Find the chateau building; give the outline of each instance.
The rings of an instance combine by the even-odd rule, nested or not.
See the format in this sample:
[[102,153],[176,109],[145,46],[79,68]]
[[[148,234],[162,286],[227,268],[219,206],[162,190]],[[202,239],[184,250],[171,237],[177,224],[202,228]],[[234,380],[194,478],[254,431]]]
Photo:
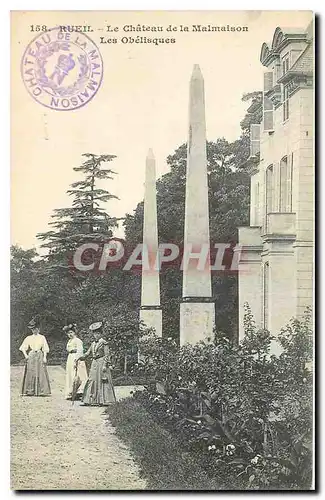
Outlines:
[[[244,336],[243,326],[244,304],[248,303],[259,327],[268,329],[276,336],[292,317],[301,317],[308,306],[313,305],[314,209],[314,118],[313,114],[314,104],[313,77],[314,62],[313,25],[311,24],[305,29],[276,28],[271,44],[263,43],[261,50],[260,61],[264,67],[263,114],[262,124],[251,125],[251,153],[249,161],[252,167],[250,210],[250,227],[239,227],[239,243],[242,247],[239,265],[239,340]],[[275,343],[273,353],[278,350]]]

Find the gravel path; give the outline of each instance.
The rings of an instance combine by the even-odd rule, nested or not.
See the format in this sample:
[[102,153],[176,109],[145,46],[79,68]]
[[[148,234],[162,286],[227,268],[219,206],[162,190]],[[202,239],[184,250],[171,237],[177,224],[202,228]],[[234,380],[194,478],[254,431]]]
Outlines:
[[[11,369],[11,488],[17,490],[145,490],[145,483],[139,476],[139,471],[130,454],[128,449],[117,437],[114,430],[102,408],[81,407],[78,401],[73,405],[63,397],[65,372],[61,366],[48,366],[52,392],[51,397],[20,397],[20,390],[24,367],[14,365]],[[117,389],[117,399],[125,397],[122,387]]]

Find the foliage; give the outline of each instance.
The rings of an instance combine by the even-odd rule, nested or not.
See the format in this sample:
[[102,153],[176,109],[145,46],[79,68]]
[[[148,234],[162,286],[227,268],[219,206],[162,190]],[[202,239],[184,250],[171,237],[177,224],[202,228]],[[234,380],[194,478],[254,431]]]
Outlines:
[[[67,193],[72,197],[72,207],[56,209],[52,217],[52,230],[38,235],[43,247],[50,251],[46,257],[37,255],[35,250],[24,250],[13,246],[11,263],[12,269],[11,313],[13,361],[17,360],[19,344],[26,333],[26,324],[34,314],[40,314],[42,329],[49,339],[51,352],[55,349],[59,352],[66,339],[62,334],[62,326],[71,321],[77,323],[86,347],[90,342],[87,326],[95,320],[112,316],[111,324],[119,322],[124,313],[117,312],[113,319],[113,312],[121,302],[134,318],[140,306],[141,275],[115,268],[104,275],[71,273],[69,262],[73,249],[85,241],[105,241],[112,236],[118,220],[104,211],[105,203],[116,196],[100,187],[100,182],[114,178],[113,170],[104,168],[104,164],[114,160],[114,155],[98,155],[86,153],[82,164],[73,170],[83,177],[73,183]],[[249,154],[249,138],[244,134],[233,144],[222,138],[207,143],[207,148],[211,238],[213,242],[235,243],[238,226],[247,224],[249,211],[249,176],[243,165]],[[158,220],[160,241],[182,244],[185,197],[186,144],[182,144],[167,160],[170,171],[157,181]],[[237,340],[237,274],[223,273],[212,275],[212,287],[216,308],[216,322],[218,330],[226,332],[228,337]],[[182,275],[179,267],[165,266],[161,273],[161,300],[163,311],[163,332],[179,342],[179,305],[181,297]],[[127,251],[142,241],[143,202],[140,202],[132,215],[127,215],[124,222]],[[134,325],[134,334],[136,338],[138,326]]]
[[279,338],[283,351],[279,358],[270,354],[272,336],[266,331],[256,329],[250,311],[246,306],[245,327],[246,337],[238,346],[218,333],[214,344],[185,345],[178,351],[172,339],[163,340],[152,337],[142,341],[141,351],[144,355],[144,362],[138,369],[157,381],[154,389],[148,386],[146,392],[136,395],[137,400],[160,422],[172,433],[176,433],[185,450],[199,454],[211,476],[216,478],[222,487],[228,489],[232,484],[237,489],[310,489],[312,468],[312,375],[309,366],[311,359],[311,330],[308,315],[301,321],[294,320],[282,331]]
[[[112,170],[103,168],[102,164],[113,160],[115,155],[97,155],[86,153],[84,162],[73,170],[84,175],[84,179],[73,183],[67,193],[74,197],[71,208],[55,209],[51,224],[54,229],[38,235],[43,247],[49,249],[49,255],[41,257],[33,250],[24,250],[15,246],[11,248],[11,318],[12,340],[11,344],[12,362],[20,359],[18,349],[20,342],[27,333],[26,324],[34,314],[39,314],[41,318],[41,329],[49,339],[51,356],[58,356],[66,340],[62,333],[62,326],[72,321],[77,323],[87,345],[91,340],[86,333],[91,322],[102,316],[102,310],[116,303],[124,297],[124,278],[118,270],[112,270],[109,281],[105,276],[71,274],[69,260],[73,249],[87,241],[107,241],[112,235],[112,231],[117,225],[117,219],[108,215],[101,206],[111,199],[116,197],[107,191],[98,187],[97,183],[103,180],[112,179],[114,174]],[[61,356],[66,355],[63,349]]]
[[217,490],[218,486],[215,481],[207,476],[206,472],[202,469],[193,456],[183,451],[175,435],[171,435],[162,428],[142,406],[132,399],[126,399],[109,408],[108,412],[110,421],[116,429],[117,436],[127,444],[140,466],[140,475],[147,481],[147,490]]
[[241,122],[241,126],[243,133],[249,136],[250,130],[250,124],[260,124],[262,120],[263,116],[263,93],[260,91],[257,91],[244,94],[241,100],[245,102],[247,101],[251,101],[249,109],[244,118]]
[[45,233],[40,233],[36,236],[44,242],[41,246],[49,249],[51,255],[56,254],[62,255],[66,258],[67,252],[74,250],[77,246],[88,241],[104,241],[112,236],[112,229],[117,227],[117,219],[108,215],[102,207],[102,204],[108,202],[111,198],[118,198],[106,190],[99,188],[95,183],[107,179],[113,179],[114,171],[110,169],[104,169],[101,163],[110,162],[116,157],[113,155],[97,155],[90,153],[86,153],[82,155],[86,158],[82,165],[73,169],[76,172],[84,174],[84,179],[73,183],[67,192],[69,196],[74,197],[71,207],[55,209],[52,217],[54,221],[49,223],[54,229]]
[[130,290],[136,291],[135,277],[119,269],[110,270],[108,280],[106,275],[88,275],[80,282],[73,277],[53,271],[45,260],[40,259],[34,250],[23,250],[17,247],[11,247],[11,344],[12,362],[16,362],[22,359],[18,349],[23,339],[29,332],[26,326],[32,316],[38,314],[41,319],[41,330],[47,337],[50,348],[49,362],[53,359],[64,360],[66,355],[65,346],[67,339],[62,330],[64,325],[73,322],[77,323],[79,335],[87,348],[93,339],[88,329],[89,325],[95,321],[106,319],[105,333],[109,339],[116,367],[116,375],[130,368],[137,360],[137,347],[138,339],[144,332],[140,328],[137,309],[134,305],[134,297]]
[[110,344],[110,349],[114,360],[115,374],[122,371],[124,375],[128,372],[128,369],[138,362],[138,348],[139,342],[142,336],[147,334],[148,331],[139,319],[137,311],[131,310],[127,305],[122,303],[109,310],[106,319],[106,327],[105,325],[106,335]]

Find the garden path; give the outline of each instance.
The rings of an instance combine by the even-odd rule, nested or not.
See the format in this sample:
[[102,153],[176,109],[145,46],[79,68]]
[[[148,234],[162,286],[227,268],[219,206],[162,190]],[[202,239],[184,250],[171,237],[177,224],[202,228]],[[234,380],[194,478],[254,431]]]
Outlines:
[[[118,438],[103,408],[81,406],[79,402],[72,403],[64,399],[64,390],[65,372],[61,366],[48,366],[52,393],[51,397],[21,397],[20,392],[24,366],[11,366],[11,488],[15,490],[143,490],[146,485],[139,475],[139,470],[132,458],[128,449]],[[117,387],[117,399],[125,398],[127,389]]]

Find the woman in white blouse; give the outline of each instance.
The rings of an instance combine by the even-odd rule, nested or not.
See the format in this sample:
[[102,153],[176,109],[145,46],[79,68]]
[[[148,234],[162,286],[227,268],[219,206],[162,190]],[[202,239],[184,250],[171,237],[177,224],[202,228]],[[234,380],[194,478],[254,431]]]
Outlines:
[[25,338],[19,349],[24,355],[26,362],[22,388],[22,395],[33,396],[47,396],[51,394],[50,385],[46,364],[47,362],[47,355],[49,351],[49,347],[45,336],[40,334],[39,321],[34,317],[27,326],[33,333]]
[[[72,394],[73,382],[75,375],[79,376],[81,383],[77,393],[77,396],[81,397],[83,393],[84,387],[88,377],[87,372],[86,365],[84,361],[80,361],[77,366],[75,361],[83,356],[83,344],[82,340],[78,338],[77,333],[77,328],[76,324],[71,324],[64,327],[63,329],[66,333],[69,339],[66,347],[68,354],[66,366],[66,373],[65,396],[66,399],[71,399]],[[77,374],[76,371],[76,366],[77,368]]]

